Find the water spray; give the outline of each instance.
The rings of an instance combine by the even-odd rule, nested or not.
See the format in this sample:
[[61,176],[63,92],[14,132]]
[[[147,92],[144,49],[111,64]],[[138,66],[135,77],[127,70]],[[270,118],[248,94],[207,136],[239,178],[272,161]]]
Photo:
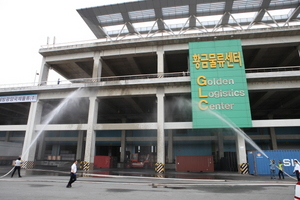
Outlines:
[[[42,127],[36,135],[34,139],[32,141],[29,146],[29,147],[21,154],[26,155],[30,149],[37,140],[39,137],[43,132],[43,131],[46,127],[60,111],[64,106],[66,106],[69,101],[69,100],[73,98],[77,92],[81,90],[81,88],[78,88],[78,89],[69,94],[58,106],[47,115],[48,116],[46,120],[43,122],[43,126]],[[0,178],[4,178],[5,177],[9,174],[11,173],[14,168],[14,166],[9,172],[2,176],[0,176]]]
[[41,134],[46,127],[53,119],[59,112],[69,101],[71,98],[75,96],[75,94],[82,88],[80,88],[74,91],[65,98],[58,106],[47,115],[48,116],[46,120],[43,122],[43,126],[42,127],[27,149],[23,153],[24,156],[29,151],[33,144],[34,144]]
[[243,131],[240,128],[233,125],[234,124],[233,122],[229,122],[228,118],[227,120],[217,113],[210,110],[208,110],[209,113],[214,115],[215,116],[223,122],[225,123],[231,128],[238,134],[242,136],[248,143],[261,153],[268,159],[270,160],[270,159],[256,143]]
[[[231,128],[238,134],[242,136],[245,140],[257,150],[261,153],[262,153],[271,163],[272,159],[270,159],[258,145],[243,131],[240,128],[233,125],[235,123],[229,122],[228,118],[227,120],[217,113],[210,110],[206,110],[211,114],[212,114],[222,121],[223,122],[227,124]],[[287,175],[289,177],[295,180],[297,180],[297,179],[293,177],[284,171],[282,172]],[[278,168],[279,169],[277,165],[276,168]]]

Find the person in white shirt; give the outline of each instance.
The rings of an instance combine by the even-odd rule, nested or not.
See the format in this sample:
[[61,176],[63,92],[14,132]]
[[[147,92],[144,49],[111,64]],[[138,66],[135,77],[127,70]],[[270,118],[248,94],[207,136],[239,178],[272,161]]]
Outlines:
[[299,174],[300,172],[300,165],[298,161],[296,160],[294,160],[294,169],[293,173],[296,173],[296,176],[299,183],[300,180]]
[[20,156],[15,162],[13,173],[12,172],[11,178],[12,178],[16,170],[18,170],[18,174],[19,178],[23,177],[20,175],[20,171],[22,162]]
[[77,164],[77,160],[76,162],[75,160],[71,167],[70,179],[66,187],[69,188],[73,187],[72,186],[72,183],[76,181]]

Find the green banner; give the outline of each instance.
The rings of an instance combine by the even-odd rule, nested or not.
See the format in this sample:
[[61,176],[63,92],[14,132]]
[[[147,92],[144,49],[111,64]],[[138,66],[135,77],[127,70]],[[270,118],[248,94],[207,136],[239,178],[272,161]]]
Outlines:
[[230,127],[229,123],[236,127],[252,127],[252,123],[246,77],[242,51],[241,42],[240,40],[225,40],[223,41],[219,41],[199,42],[189,43],[189,50],[190,72],[191,82],[192,102],[193,128],[223,128]]

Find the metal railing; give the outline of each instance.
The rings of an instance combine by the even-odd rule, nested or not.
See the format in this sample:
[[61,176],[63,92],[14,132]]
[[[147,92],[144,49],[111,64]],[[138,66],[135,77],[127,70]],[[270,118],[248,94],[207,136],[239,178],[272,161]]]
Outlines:
[[[183,77],[188,76],[191,74],[188,72],[175,72],[173,73],[166,73],[144,74],[135,75],[119,76],[103,77],[99,78],[83,78],[77,79],[61,80],[59,84],[55,81],[48,81],[41,84],[35,83],[17,83],[0,85],[0,88],[14,88],[33,87],[63,85],[79,83],[89,83],[106,82],[119,81],[134,80],[155,79],[166,78],[179,77]],[[292,71],[296,71],[300,72],[300,66],[291,66],[287,67],[279,67],[259,68],[255,68],[245,69],[246,73],[260,73],[275,72]]]
[[[147,79],[165,78],[177,77],[181,77],[188,76],[191,74],[188,72],[177,72],[173,73],[165,73],[147,74],[131,75],[125,76],[121,76],[105,77],[101,77],[101,81],[105,82],[110,81],[115,81],[130,80]],[[95,82],[95,80],[93,79],[91,80]],[[100,79],[95,79],[98,80]]]
[[258,73],[271,72],[275,72],[292,71],[300,71],[300,66],[290,66],[286,67],[276,67],[260,68],[253,68],[245,69],[246,73]]
[[183,77],[188,76],[191,74],[188,72],[177,72],[173,73],[166,73],[146,74],[133,75],[121,76],[116,76],[96,78],[88,78],[72,79],[68,79],[70,80],[64,79],[60,80],[59,85],[57,81],[49,81],[40,83],[24,83],[8,84],[0,85],[0,88],[16,88],[42,86],[53,86],[57,85],[57,86],[61,85],[65,85],[79,83],[88,83],[107,82],[118,81],[135,80],[156,79],[166,78],[179,77]]

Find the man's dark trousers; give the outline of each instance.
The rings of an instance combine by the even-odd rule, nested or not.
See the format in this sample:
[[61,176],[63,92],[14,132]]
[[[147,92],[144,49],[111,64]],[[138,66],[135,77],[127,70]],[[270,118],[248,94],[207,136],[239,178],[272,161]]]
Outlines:
[[22,167],[18,166],[16,166],[15,165],[14,170],[11,176],[12,178],[16,170],[18,170],[18,176],[21,177],[20,172],[20,168]]
[[76,174],[74,173],[70,173],[70,178],[69,182],[67,186],[71,186],[72,183],[76,181]]

